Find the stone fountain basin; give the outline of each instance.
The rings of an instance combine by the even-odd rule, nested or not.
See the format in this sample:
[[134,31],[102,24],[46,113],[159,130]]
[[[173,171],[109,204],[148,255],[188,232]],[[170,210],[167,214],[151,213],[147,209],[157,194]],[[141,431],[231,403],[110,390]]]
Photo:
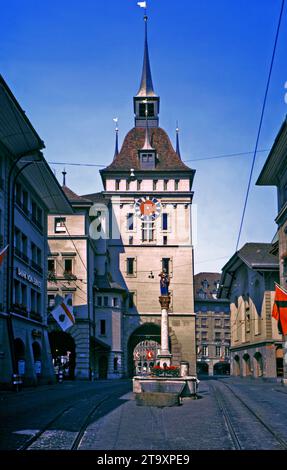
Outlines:
[[148,376],[144,377],[140,376],[135,376],[133,379],[133,391],[135,394],[154,393],[168,394],[169,393],[178,395],[178,397],[192,397],[196,396],[197,391],[198,381],[195,376],[177,377],[173,378],[167,377],[154,377]]

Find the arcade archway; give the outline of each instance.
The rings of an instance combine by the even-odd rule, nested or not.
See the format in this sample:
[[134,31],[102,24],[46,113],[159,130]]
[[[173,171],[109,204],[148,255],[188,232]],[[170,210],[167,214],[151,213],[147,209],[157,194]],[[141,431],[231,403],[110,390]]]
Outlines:
[[56,371],[61,367],[64,371],[64,378],[70,379],[74,379],[76,355],[75,350],[75,342],[71,335],[67,333],[60,331],[53,331],[49,333],[49,337],[51,352],[53,360],[53,364]]
[[230,364],[227,362],[219,362],[215,364],[214,365],[213,369],[214,375],[230,375]]
[[130,378],[140,372],[147,374],[155,359],[156,351],[157,347],[160,347],[161,337],[160,326],[153,323],[145,323],[135,330],[128,340],[128,373]]

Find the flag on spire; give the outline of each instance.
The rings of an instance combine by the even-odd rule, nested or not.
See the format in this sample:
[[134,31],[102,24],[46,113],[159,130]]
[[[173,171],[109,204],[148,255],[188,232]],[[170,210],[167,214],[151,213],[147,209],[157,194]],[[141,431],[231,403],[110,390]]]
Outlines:
[[142,8],[145,8],[146,10],[147,6],[147,2],[145,1],[141,1],[143,2],[138,2],[137,5]]
[[8,244],[0,253],[0,266],[1,266],[4,260],[4,258],[6,254],[8,249]]
[[276,286],[274,303],[272,313],[272,317],[276,319],[278,323],[278,329],[281,334],[286,335],[287,335],[287,292],[277,284],[275,284]]

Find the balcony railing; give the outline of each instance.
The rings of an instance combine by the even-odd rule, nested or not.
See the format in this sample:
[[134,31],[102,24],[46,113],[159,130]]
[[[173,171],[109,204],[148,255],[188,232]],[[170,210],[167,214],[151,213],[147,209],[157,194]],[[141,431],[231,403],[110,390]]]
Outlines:
[[73,280],[75,280],[78,278],[71,272],[73,271],[64,271],[64,274],[63,272],[65,279]]
[[24,261],[28,264],[29,263],[29,259],[28,256],[19,249],[16,246],[15,248],[15,255],[22,259]]
[[52,282],[56,282],[57,280],[56,272],[54,271],[48,271],[48,275],[47,277],[48,281]]
[[39,273],[41,274],[43,273],[43,269],[41,265],[38,264],[32,260],[31,261],[31,267]]

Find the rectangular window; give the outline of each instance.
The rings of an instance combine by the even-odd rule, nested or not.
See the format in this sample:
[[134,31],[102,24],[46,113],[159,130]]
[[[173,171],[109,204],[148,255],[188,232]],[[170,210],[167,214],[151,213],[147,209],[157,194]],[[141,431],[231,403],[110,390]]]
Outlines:
[[55,295],[53,294],[48,294],[48,310],[54,309],[53,308],[55,305]]
[[206,331],[202,331],[201,333],[201,337],[202,341],[206,341],[207,339],[207,332]]
[[163,236],[163,245],[167,245],[168,241],[168,237],[166,236],[167,235]]
[[157,190],[157,186],[158,180],[153,180],[153,190],[156,191]]
[[133,292],[129,292],[128,297],[128,308],[131,309],[135,306],[135,293]]
[[221,353],[221,347],[220,346],[216,346],[216,356],[219,357],[220,357]]
[[163,213],[162,216],[162,230],[168,230],[168,215],[167,213]]
[[120,181],[118,178],[115,183],[116,187],[116,190],[119,190],[120,188]]
[[35,312],[37,311],[36,300],[37,296],[37,292],[33,289],[31,289],[31,312]]
[[109,305],[109,300],[108,296],[104,296],[104,307],[108,307]]
[[145,242],[149,242],[154,241],[154,223],[152,222],[143,222],[142,225],[142,241]]
[[55,273],[55,260],[53,259],[48,259],[48,272],[51,273]]
[[72,274],[73,268],[73,260],[71,259],[64,259],[64,274]]
[[31,243],[31,255],[32,261],[36,263],[37,255],[37,250],[36,246],[32,241]]
[[164,182],[164,190],[166,191],[168,188],[168,181],[170,180],[165,179]]
[[55,233],[66,233],[66,218],[60,217],[62,218],[58,217],[60,218],[55,218]]
[[147,106],[148,113],[148,117],[154,117],[154,103],[148,103]]
[[139,116],[141,117],[145,117],[146,115],[146,107],[145,103],[139,103]]
[[202,348],[202,352],[203,356],[208,356],[208,347],[207,346],[203,346]]
[[27,191],[23,191],[23,201],[22,208],[25,213],[28,214],[28,193]]
[[21,297],[20,282],[18,280],[14,280],[14,302],[19,305],[21,302]]
[[206,327],[207,325],[207,319],[206,318],[202,318],[201,321],[201,327]]
[[133,236],[129,236],[129,245],[133,245]]
[[215,332],[215,339],[216,341],[220,341],[221,339],[221,332]]
[[41,314],[41,302],[42,304],[41,299],[41,294],[38,292],[37,291],[36,298],[36,310],[38,314]]
[[118,308],[119,306],[119,298],[118,297],[114,297],[113,300],[113,307],[114,307]]
[[221,326],[221,319],[215,319],[215,327],[220,328]]
[[102,297],[101,296],[97,296],[97,307],[102,307]]
[[106,320],[100,320],[100,335],[106,335]]
[[225,355],[227,358],[230,354],[230,350],[229,347],[225,347]]
[[134,230],[134,214],[132,213],[128,213],[127,216],[127,230],[131,231]]
[[21,302],[23,306],[27,308],[27,286],[25,284],[21,284]]
[[141,190],[141,186],[142,180],[137,180],[137,189],[138,191]]
[[130,188],[130,181],[128,180],[126,180],[126,190],[129,190]]
[[36,263],[37,261],[38,266],[41,266],[42,262],[42,253],[41,249],[37,248],[37,258]]
[[175,190],[177,191],[179,188],[179,180],[176,179],[175,182]]
[[135,258],[127,258],[127,275],[133,275],[135,274],[134,270]]
[[28,259],[27,255],[28,247],[28,241],[27,237],[23,234],[22,235],[22,250],[23,258],[27,263]]
[[162,258],[162,270],[166,269],[167,274],[170,274],[170,258]]

